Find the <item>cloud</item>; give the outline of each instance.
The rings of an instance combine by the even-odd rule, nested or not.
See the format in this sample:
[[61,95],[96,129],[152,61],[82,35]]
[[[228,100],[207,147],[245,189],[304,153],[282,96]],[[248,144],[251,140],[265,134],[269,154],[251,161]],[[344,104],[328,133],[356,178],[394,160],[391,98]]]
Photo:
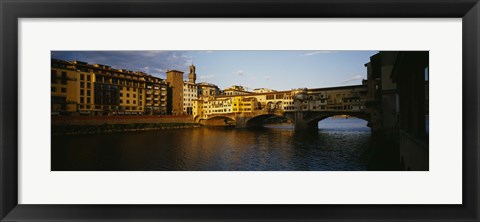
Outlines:
[[114,68],[136,71],[140,70],[152,75],[159,77],[164,78],[165,74],[165,70],[173,69],[188,72],[188,68],[192,63],[192,57],[190,52],[186,51],[170,51],[147,50],[143,51],[52,51],[51,56],[54,58],[66,60],[70,61],[75,59],[93,64],[98,63],[112,66]]
[[341,83],[346,83],[351,82],[356,80],[360,80],[364,78],[364,76],[360,75],[356,75],[350,78],[340,82]]
[[329,51],[326,50],[322,51],[315,51],[304,54],[304,56],[311,56],[319,54],[326,54],[333,53],[333,51]]
[[244,74],[245,74],[243,70],[239,70],[235,73],[240,76],[244,76]]
[[265,76],[263,77],[267,80],[269,80],[273,77],[269,76]]
[[216,75],[210,75],[212,74],[208,75],[200,75],[198,78],[201,80],[205,80],[203,81],[210,79],[214,77]]

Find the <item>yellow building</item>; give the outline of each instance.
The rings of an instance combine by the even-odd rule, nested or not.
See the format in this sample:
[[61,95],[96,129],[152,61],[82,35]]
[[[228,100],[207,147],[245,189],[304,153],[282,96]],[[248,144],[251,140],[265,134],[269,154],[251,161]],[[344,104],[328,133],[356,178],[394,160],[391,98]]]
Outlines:
[[252,112],[254,111],[256,106],[257,100],[255,97],[243,97],[237,96],[233,98],[232,108],[232,112],[237,113]]
[[51,60],[51,109],[52,115],[56,115],[74,113],[78,112],[79,90],[80,84],[78,80],[79,78],[79,74],[73,65],[68,62],[60,60]]
[[166,72],[167,76],[166,80],[169,85],[168,102],[168,114],[175,115],[182,115],[184,111],[183,108],[183,75],[184,73],[180,71],[176,70],[169,70]]
[[146,73],[117,69],[112,69],[109,65],[96,64],[92,65],[84,62],[77,61],[73,61],[77,69],[87,73],[85,75],[85,86],[89,85],[93,87],[93,92],[89,92],[92,90],[85,90],[85,92],[80,91],[80,102],[84,96],[84,101],[93,101],[93,106],[91,109],[87,109],[88,105],[85,106],[85,112],[91,111],[93,114],[100,115],[144,114],[145,98],[145,79]]
[[[166,114],[167,104],[167,84],[162,79],[154,77],[145,73],[119,69],[114,69],[108,65],[96,64],[92,65],[85,62],[77,61],[67,61],[51,59],[51,103],[52,115],[111,115]],[[151,100],[147,105],[147,93],[150,92],[148,95]],[[145,111],[147,107],[154,111],[150,112]]]

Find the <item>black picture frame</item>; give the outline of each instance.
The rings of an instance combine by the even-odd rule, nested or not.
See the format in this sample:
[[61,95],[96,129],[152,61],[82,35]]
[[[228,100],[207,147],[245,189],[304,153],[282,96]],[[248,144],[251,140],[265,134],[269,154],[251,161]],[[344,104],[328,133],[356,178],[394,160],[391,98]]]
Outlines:
[[[200,220],[205,221],[301,221],[305,220],[316,221],[479,221],[479,161],[478,122],[480,30],[480,5],[477,0],[368,0],[364,1],[354,0],[240,0],[145,0],[141,1],[129,0],[112,1],[76,0],[16,0],[0,0],[1,29],[0,86],[1,109],[0,114],[0,221],[80,221],[111,220],[141,221],[145,220],[172,221]],[[17,77],[18,51],[18,18],[70,18],[84,17],[95,18],[174,17],[211,17],[215,18],[238,17],[273,18],[349,17],[396,18],[400,17],[411,18],[462,18],[463,52],[462,102],[463,110],[463,205],[28,205],[18,204],[18,153],[18,81]]]

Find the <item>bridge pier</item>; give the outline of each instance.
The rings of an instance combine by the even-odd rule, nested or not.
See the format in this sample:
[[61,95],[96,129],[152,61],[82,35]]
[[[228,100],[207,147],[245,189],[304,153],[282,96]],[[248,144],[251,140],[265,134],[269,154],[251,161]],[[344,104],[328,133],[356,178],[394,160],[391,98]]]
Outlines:
[[304,118],[304,116],[303,112],[295,112],[294,115],[294,127],[295,131],[297,131],[308,130],[309,128],[308,124]]
[[235,120],[236,120],[235,124],[235,128],[247,128],[247,124],[248,118],[246,118],[246,117],[242,115],[237,115],[239,116],[236,116]]

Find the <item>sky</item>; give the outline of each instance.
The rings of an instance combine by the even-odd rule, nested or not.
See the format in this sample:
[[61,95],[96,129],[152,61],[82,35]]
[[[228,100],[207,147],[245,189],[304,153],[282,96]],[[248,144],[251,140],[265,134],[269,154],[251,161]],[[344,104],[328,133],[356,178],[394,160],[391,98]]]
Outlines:
[[196,66],[197,82],[208,82],[218,85],[222,90],[232,85],[241,85],[250,90],[257,88],[267,88],[277,90],[288,90],[296,88],[318,88],[361,84],[362,79],[366,79],[366,68],[364,64],[369,62],[371,56],[379,51],[280,51],[258,50],[250,51],[228,50],[219,51],[51,51],[52,58],[70,61],[75,60],[83,61],[92,64],[100,64],[109,65],[117,69],[126,69],[134,71],[142,71],[161,78],[166,78],[166,70],[179,70],[185,72],[184,79],[188,79],[189,66],[193,64]]

